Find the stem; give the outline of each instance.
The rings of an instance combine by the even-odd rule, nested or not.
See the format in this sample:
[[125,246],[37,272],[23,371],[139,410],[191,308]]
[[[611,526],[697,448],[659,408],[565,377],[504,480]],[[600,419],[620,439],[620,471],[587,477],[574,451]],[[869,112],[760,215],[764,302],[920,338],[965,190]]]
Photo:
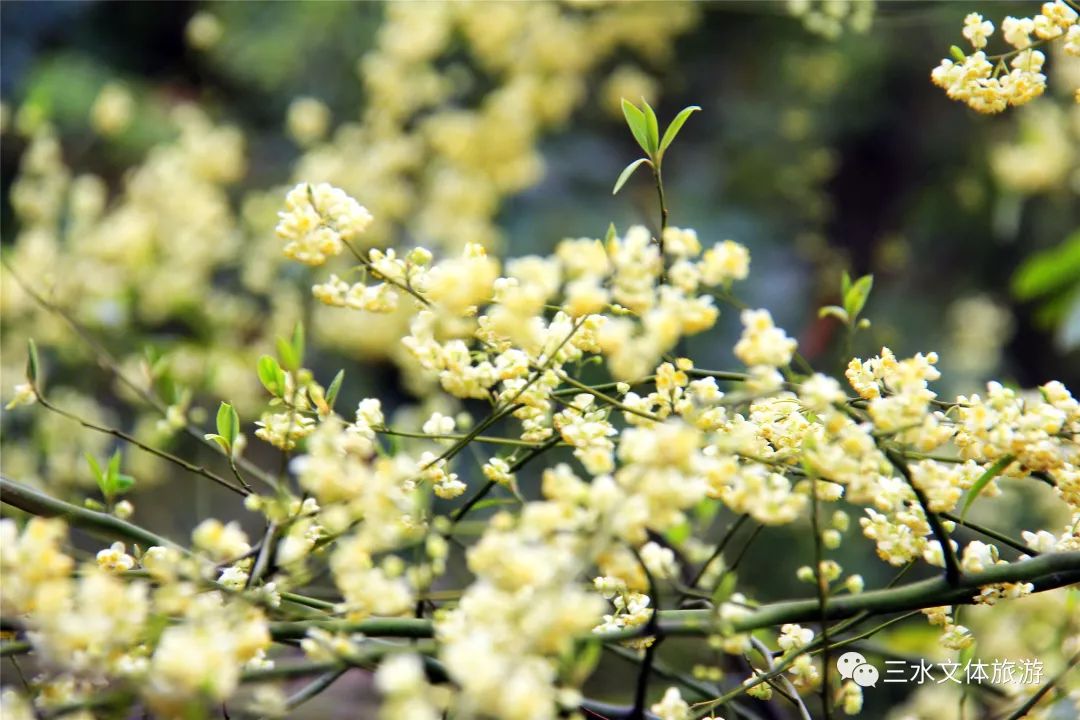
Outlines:
[[44,408],[76,422],[89,429],[121,439],[147,452],[170,462],[190,472],[207,478],[233,492],[245,496],[251,492],[243,488],[239,488],[215,473],[166,451],[155,448],[144,443],[133,436],[121,430],[97,425],[58,407],[47,401],[37,386],[36,382],[32,382],[31,386],[38,401]]
[[663,234],[667,227],[669,213],[666,202],[663,184],[661,164],[658,162],[651,165],[653,169],[653,173],[658,195],[660,214],[660,235],[658,242],[662,263],[664,252],[664,243]]
[[[1001,583],[1031,582],[1039,592],[1080,582],[1080,551],[1045,553],[1035,558],[991,566],[981,573],[965,573],[956,585],[951,585],[941,576],[904,585],[831,598],[824,614],[829,621],[853,617],[860,613],[881,614],[904,612],[949,604],[974,604],[974,592],[983,586]],[[730,630],[739,633],[789,623],[814,622],[822,615],[817,599],[804,599],[779,602],[763,605],[731,621]],[[667,635],[692,636],[715,633],[714,610],[672,610],[660,612],[660,629]],[[646,635],[640,627],[602,634],[604,640],[626,639]]]
[[559,372],[560,379],[584,393],[591,395],[613,407],[625,413],[633,414],[646,419],[656,422],[663,422],[664,418],[627,406],[614,398],[593,387],[584,384],[568,375],[564,372]]
[[1070,670],[1080,662],[1080,652],[1073,655],[1063,668],[1013,713],[1008,716],[1007,720],[1018,720],[1027,717],[1029,711],[1034,708],[1043,697],[1060,682]]
[[414,297],[418,301],[427,307],[431,307],[431,302],[425,298],[409,285],[388,277],[379,272],[372,264],[370,260],[366,258],[347,241],[343,241],[345,245],[350,251],[361,265],[363,265],[376,279],[380,279],[391,284]]
[[[784,694],[796,707],[802,720],[813,720],[808,710],[789,680],[782,673],[775,673],[775,667],[772,653],[759,639],[751,637],[751,643],[765,661],[767,670],[772,673],[772,677],[779,678],[784,687]],[[826,709],[826,717],[828,717],[828,710]],[[823,688],[825,686],[823,675]]]
[[711,565],[721,556],[723,551],[738,530],[747,520],[750,517],[744,513],[731,524],[712,554],[701,567],[689,584],[689,589],[696,589]]
[[831,720],[831,715],[829,685],[830,680],[829,667],[829,640],[827,619],[828,581],[822,574],[823,550],[819,526],[819,502],[817,490],[817,478],[811,477],[811,486],[810,493],[812,506],[811,511],[811,525],[813,534],[815,567],[814,572],[821,615],[820,626],[822,642],[822,675],[821,698],[823,713],[825,720]]
[[0,644],[0,657],[7,657],[29,653],[32,649],[32,644],[28,641],[23,641],[18,640],[14,641],[6,641]]
[[948,534],[942,525],[937,515],[929,510],[929,502],[925,494],[914,482],[910,470],[902,456],[890,449],[883,449],[884,453],[894,467],[899,471],[913,491],[922,509],[933,534],[941,546],[945,567],[945,579],[951,585],[957,585],[960,581],[961,574],[959,564]]
[[635,693],[633,710],[630,716],[631,720],[644,720],[645,707],[649,678],[657,647],[663,639],[662,634],[659,629],[659,617],[660,613],[659,594],[652,574],[636,549],[631,547],[633,553],[644,573],[648,583],[649,595],[653,602],[653,608],[648,621],[645,625],[645,636],[652,636],[653,640],[646,649],[644,659],[640,668]]
[[[478,503],[499,483],[490,480],[462,505],[451,517],[451,530]],[[560,436],[554,435],[541,445],[536,446],[520,459],[511,464],[509,468],[510,473],[516,472],[533,459],[556,445],[560,442]]]
[[108,514],[91,510],[58,500],[18,482],[0,475],[0,502],[32,514],[43,517],[61,517],[72,525],[113,540],[124,540],[148,546],[172,547],[185,553],[189,552],[180,545],[131,523]]
[[286,701],[286,708],[290,710],[294,709],[300,705],[321,693],[347,672],[349,668],[337,668],[327,672],[291,696]]
[[951,513],[946,512],[940,514],[940,516],[959,525],[966,527],[973,531],[998,541],[1018,551],[1031,557],[1038,556],[1040,553],[1023,543],[1004,534],[955,515]]
[[258,582],[269,567],[276,545],[277,534],[279,529],[276,523],[269,523],[262,539],[262,543],[250,574],[246,583],[246,587],[251,588]]
[[[436,434],[432,435],[389,428],[375,430],[382,434],[411,438],[437,440],[453,440],[458,441],[467,437],[463,434]],[[539,444],[518,439],[477,435],[471,439],[477,442],[524,447],[537,447]]]

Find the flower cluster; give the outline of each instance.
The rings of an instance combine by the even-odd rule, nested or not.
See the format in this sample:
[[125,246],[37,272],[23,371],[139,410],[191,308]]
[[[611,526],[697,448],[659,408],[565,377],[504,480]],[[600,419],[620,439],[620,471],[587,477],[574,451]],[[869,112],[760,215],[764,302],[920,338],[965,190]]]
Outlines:
[[346,245],[359,236],[371,224],[372,216],[366,209],[339,189],[324,183],[315,185],[299,184],[288,193],[276,230],[277,235],[287,241],[284,254],[291,259],[310,265],[321,265],[330,257],[340,254]]
[[1017,18],[1009,16],[1001,24],[1002,38],[1014,49],[999,56],[987,56],[984,50],[995,29],[994,24],[977,13],[971,13],[965,19],[962,34],[976,51],[969,55],[954,46],[953,59],[944,59],[931,75],[933,82],[945,90],[950,98],[964,102],[978,112],[989,114],[999,113],[1008,107],[1024,105],[1043,94],[1046,87],[1046,77],[1042,72],[1045,55],[1034,47],[1065,37],[1065,52],[1080,56],[1080,15],[1064,0],[1043,3],[1041,13],[1031,17]]

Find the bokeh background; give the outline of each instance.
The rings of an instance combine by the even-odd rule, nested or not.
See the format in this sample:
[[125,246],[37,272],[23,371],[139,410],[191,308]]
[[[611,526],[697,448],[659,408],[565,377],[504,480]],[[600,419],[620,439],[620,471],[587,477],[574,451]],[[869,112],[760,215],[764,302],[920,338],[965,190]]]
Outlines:
[[[1050,56],[1048,96],[997,117],[978,116],[930,85],[929,71],[959,38],[963,15],[976,9],[995,19],[1034,12],[1032,3],[840,3],[793,12],[788,3],[423,3],[409,11],[376,3],[5,2],[0,7],[0,85],[4,104],[1,149],[3,268],[0,311],[4,402],[22,377],[27,337],[38,340],[54,402],[203,463],[222,462],[183,431],[184,423],[207,429],[219,399],[236,404],[249,434],[266,400],[254,375],[255,360],[303,318],[310,331],[307,363],[326,384],[340,367],[347,371],[340,407],[377,395],[405,427],[450,402],[416,398],[424,386],[395,347],[404,320],[314,308],[307,289],[318,275],[284,260],[271,228],[285,190],[299,180],[333,180],[375,212],[377,242],[454,251],[467,241],[481,241],[507,257],[548,253],[562,237],[602,237],[611,221],[621,230],[655,217],[653,191],[642,175],[613,198],[611,184],[636,151],[617,106],[620,96],[648,98],[664,121],[688,104],[700,105],[664,164],[673,225],[695,228],[705,244],[731,237],[751,248],[753,274],[736,291],[747,304],[769,308],[815,366],[834,373],[842,367],[843,329],[816,309],[839,300],[840,272],[875,275],[868,329],[856,338],[854,351],[865,358],[887,344],[900,355],[939,351],[943,394],[974,392],[992,377],[1027,387],[1055,378],[1080,387],[1080,108],[1071,101],[1080,73],[1078,60]],[[78,500],[96,492],[83,452],[104,458],[112,440],[36,408],[2,415],[3,473]],[[238,517],[257,531],[233,498],[134,449],[125,449],[125,466],[136,478],[136,520],[181,538],[201,516]],[[762,601],[790,595],[794,570],[811,557],[795,530],[767,532],[750,547],[741,577]],[[728,309],[714,333],[693,338],[686,349],[700,367],[731,368],[738,313]],[[852,542],[842,562],[863,571],[869,586],[887,581],[888,570]],[[1040,498],[1017,489],[1017,516],[994,520],[1004,530],[1044,513]],[[172,411],[165,419],[117,377],[103,348],[132,382]],[[277,453],[252,437],[248,457],[276,469]],[[903,699],[884,689],[868,700],[870,715]],[[618,674],[600,675],[599,695],[618,688]],[[20,287],[20,280],[57,307],[45,308]],[[475,482],[477,466],[458,469]]]

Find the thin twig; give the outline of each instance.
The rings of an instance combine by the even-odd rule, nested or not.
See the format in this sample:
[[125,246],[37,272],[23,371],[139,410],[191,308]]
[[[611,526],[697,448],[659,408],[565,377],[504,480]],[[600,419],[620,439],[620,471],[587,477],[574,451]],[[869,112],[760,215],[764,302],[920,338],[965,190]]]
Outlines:
[[206,478],[233,492],[244,496],[249,495],[250,491],[236,486],[215,473],[199,465],[194,464],[180,457],[146,444],[129,434],[119,429],[98,425],[80,417],[57,406],[48,401],[38,387],[36,381],[31,381],[31,387],[39,403],[46,409],[68,419],[72,420],[89,429],[121,439],[149,453],[174,464],[188,471]]

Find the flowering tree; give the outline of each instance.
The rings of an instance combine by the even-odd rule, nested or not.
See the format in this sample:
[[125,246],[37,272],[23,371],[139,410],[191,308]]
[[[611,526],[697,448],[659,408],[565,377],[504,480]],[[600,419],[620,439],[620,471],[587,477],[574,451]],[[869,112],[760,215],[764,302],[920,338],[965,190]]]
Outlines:
[[[978,605],[1004,624],[1016,608],[1045,597],[1043,631],[1054,634],[1063,653],[1050,673],[1019,691],[988,681],[970,701],[979,713],[1017,717],[1074,703],[1080,632],[1075,584],[1080,583],[1080,405],[1060,381],[1023,391],[991,381],[984,393],[940,398],[936,353],[847,358],[841,377],[814,370],[768,311],[740,301],[739,284],[750,281],[750,252],[735,240],[704,244],[670,207],[663,172],[697,106],[685,108],[663,129],[649,102],[620,102],[627,126],[641,151],[613,184],[649,183],[657,202],[648,223],[558,242],[553,253],[499,261],[482,242],[458,242],[486,224],[487,205],[428,249],[391,241],[400,228],[381,186],[369,212],[360,181],[354,194],[318,176],[349,174],[345,166],[316,169],[277,199],[276,241],[288,259],[309,268],[312,298],[335,311],[404,320],[393,350],[417,394],[437,400],[403,421],[388,419],[379,396],[343,408],[348,372],[325,376],[306,365],[309,332],[301,321],[245,369],[262,387],[254,403],[221,392],[211,434],[202,429],[181,400],[168,403],[95,342],[82,321],[29,281],[24,293],[90,345],[93,356],[175,430],[189,432],[219,453],[216,463],[199,464],[54,397],[35,341],[28,344],[25,377],[9,406],[76,420],[87,431],[128,444],[236,495],[264,529],[253,539],[235,522],[202,517],[186,543],[171,540],[132,521],[131,476],[121,453],[86,458],[98,493],[80,505],[6,474],[1,481],[3,504],[21,514],[1,523],[3,657],[34,661],[41,676],[3,694],[4,717],[284,716],[354,669],[373,670],[383,718],[755,718],[776,710],[807,718],[859,713],[871,680],[842,658],[902,620],[922,616],[949,657],[970,662],[981,635],[964,618]],[[128,204],[100,223],[100,207],[84,217],[103,243],[130,223],[163,222],[181,245],[186,201],[212,220],[227,202],[218,184],[233,176],[235,137],[189,108],[181,139],[135,177]],[[807,559],[781,599],[761,602],[742,585],[741,555],[758,534],[787,532],[806,538]],[[1039,487],[1064,523],[1029,526],[1016,537],[967,518],[970,507],[1006,505],[1003,484]],[[47,131],[32,145],[21,192],[25,216],[58,222],[62,173]],[[742,325],[731,369],[702,368],[685,352],[687,338],[711,331],[722,311],[737,313]],[[843,275],[839,304],[820,308],[852,338],[863,332],[874,278]],[[831,557],[842,544],[863,542],[896,574],[891,582],[872,587]],[[635,667],[620,696],[596,699],[587,682],[609,662]],[[302,141],[322,135],[320,106],[305,102],[290,110],[290,126]],[[524,182],[529,162],[507,168],[480,182],[493,195]],[[391,57],[421,66],[443,46],[431,35],[427,55],[386,35]],[[689,642],[700,661],[691,672],[662,661],[660,650]],[[484,132],[449,112],[433,121],[436,147],[441,134]],[[1044,13],[1060,32],[1075,41],[1076,14],[1059,2]],[[280,451],[275,471],[250,456],[245,431]],[[154,172],[187,179],[186,198],[161,197]],[[111,543],[86,558],[68,536],[74,528]],[[107,128],[124,111],[113,89],[94,115]],[[407,115],[431,99],[390,97],[383,109]],[[196,42],[214,43],[214,22],[202,16],[189,30]],[[964,32],[978,48],[990,31],[976,17]],[[233,235],[219,227],[206,252],[225,250]],[[401,9],[398,31],[419,31],[418,18]],[[77,196],[93,211],[97,189],[87,180]],[[259,420],[249,425],[235,407],[255,404]],[[493,63],[514,63],[477,37]],[[473,157],[441,167],[466,176]],[[144,213],[147,194],[172,214]],[[391,132],[374,116],[363,133]],[[539,484],[525,481],[525,467],[541,468]]]

